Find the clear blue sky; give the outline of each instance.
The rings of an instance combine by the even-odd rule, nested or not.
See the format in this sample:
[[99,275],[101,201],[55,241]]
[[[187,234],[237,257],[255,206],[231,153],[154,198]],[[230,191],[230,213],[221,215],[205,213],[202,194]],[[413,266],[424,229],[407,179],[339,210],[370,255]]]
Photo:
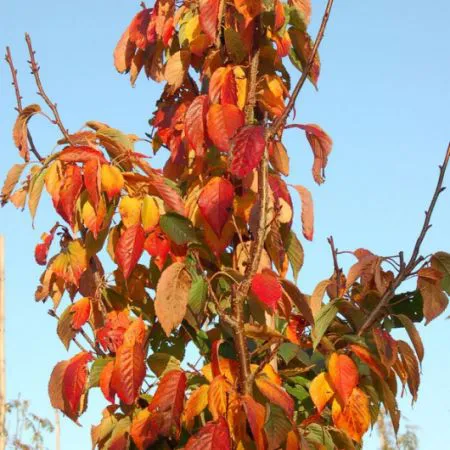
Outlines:
[[[286,144],[291,156],[291,182],[307,185],[313,192],[316,215],[315,242],[305,244],[306,263],[298,281],[304,291],[312,290],[316,282],[330,276],[331,261],[325,238],[332,233],[339,248],[353,249],[363,246],[381,255],[391,255],[402,249],[410,250],[423,220],[423,212],[434,188],[437,170],[450,136],[448,106],[450,102],[449,18],[450,4],[447,0],[424,1],[420,0],[337,0],[321,50],[322,70],[318,94],[309,85],[302,93],[297,108],[297,120],[304,123],[318,123],[334,138],[334,146],[327,172],[327,182],[322,187],[314,186],[310,173],[312,157],[303,135],[293,129],[286,134]],[[41,68],[41,76],[49,94],[58,104],[63,121],[72,132],[79,129],[86,120],[100,120],[127,132],[143,135],[162,86],[139,78],[135,89],[131,88],[126,77],[117,74],[112,65],[112,51],[117,40],[139,6],[139,1],[109,0],[67,2],[21,0],[4,2],[0,19],[0,47],[11,46],[19,73],[25,105],[38,101],[26,62],[24,31],[31,33]],[[50,228],[54,217],[47,202],[42,202],[33,230],[27,212],[19,213],[10,205],[0,211],[0,232],[6,236],[7,352],[7,372],[8,394],[11,399],[20,393],[30,400],[35,411],[54,419],[45,390],[53,364],[69,356],[55,336],[55,321],[46,314],[47,305],[34,304],[33,293],[41,270],[33,262],[33,250],[42,232]],[[422,450],[449,447],[448,426],[450,419],[450,360],[449,356],[450,322],[441,317],[421,331],[427,348],[418,403],[411,410],[409,397],[401,401],[404,415],[417,426]],[[0,131],[2,152],[0,175],[2,181],[8,168],[19,159],[11,139],[15,101],[6,64],[0,66],[1,112]],[[98,421],[102,404],[99,396],[91,395],[89,412],[80,419],[83,427],[79,428],[64,418],[62,425],[62,450],[90,449],[89,425]],[[436,209],[432,228],[422,248],[425,254],[441,249],[449,251],[450,191],[444,194]],[[32,119],[31,129],[39,150],[44,154],[52,150],[58,135],[42,118]],[[325,1],[313,0],[314,14],[313,30],[317,28]],[[367,449],[379,448],[375,433],[367,442]]]

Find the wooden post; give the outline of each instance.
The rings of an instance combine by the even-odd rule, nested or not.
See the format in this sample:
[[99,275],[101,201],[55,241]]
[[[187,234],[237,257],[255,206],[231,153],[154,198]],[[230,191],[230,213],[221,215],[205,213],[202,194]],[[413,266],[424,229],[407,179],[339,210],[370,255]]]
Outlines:
[[60,419],[59,412],[56,408],[55,410],[55,450],[60,450]]
[[4,271],[4,238],[0,234],[0,450],[5,450],[6,446],[6,433],[5,426],[6,404],[6,374],[5,351],[5,305],[4,284],[5,280]]

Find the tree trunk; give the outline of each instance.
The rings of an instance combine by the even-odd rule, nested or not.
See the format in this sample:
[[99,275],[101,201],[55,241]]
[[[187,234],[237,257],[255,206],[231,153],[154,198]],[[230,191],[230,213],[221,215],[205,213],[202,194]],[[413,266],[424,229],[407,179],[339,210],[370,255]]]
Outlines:
[[5,279],[4,274],[4,240],[3,236],[0,236],[0,450],[4,450],[6,447],[6,433],[5,426],[6,404],[6,374],[5,351],[5,312],[4,283]]

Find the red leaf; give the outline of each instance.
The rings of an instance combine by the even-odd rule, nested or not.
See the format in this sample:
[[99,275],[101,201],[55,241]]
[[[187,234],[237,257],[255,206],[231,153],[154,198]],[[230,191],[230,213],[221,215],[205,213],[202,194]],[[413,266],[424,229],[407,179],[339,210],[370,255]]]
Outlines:
[[261,126],[246,126],[240,130],[234,138],[233,153],[233,158],[230,169],[231,173],[239,178],[243,178],[255,168],[257,167],[261,160],[264,152],[265,146],[264,128]]
[[222,417],[220,417],[217,422],[209,422],[202,427],[196,435],[191,436],[186,445],[184,450],[231,450],[231,441],[228,426],[226,420]]
[[261,392],[270,402],[279,406],[284,410],[289,418],[293,418],[294,408],[294,401],[290,395],[281,387],[274,383],[274,382],[264,375],[260,375],[262,376],[257,377],[255,381],[258,388]]
[[226,179],[219,177],[212,177],[201,192],[198,201],[198,205],[201,213],[204,218],[211,227],[216,235],[220,238],[223,228],[229,219],[232,208],[234,196],[234,188],[231,182]]
[[84,183],[90,199],[96,211],[98,206],[100,196],[101,186],[101,167],[98,159],[94,159],[87,161],[84,165],[83,173]]
[[244,114],[237,106],[228,104],[225,105],[215,104],[210,107],[207,116],[207,121],[208,135],[215,146],[220,150],[226,152],[230,151],[231,147],[231,140],[236,133],[238,129],[244,125],[245,119]]
[[397,359],[398,353],[398,346],[396,340],[392,338],[390,334],[386,331],[376,327],[373,331],[374,340],[382,363],[389,370]]
[[151,232],[146,239],[144,245],[145,250],[153,257],[153,261],[160,270],[162,270],[165,264],[168,255],[170,250],[170,242],[165,235],[161,231],[158,227],[155,231]]
[[91,310],[91,303],[89,297],[83,297],[72,305],[71,310],[73,314],[71,320],[71,324],[73,329],[78,330],[86,323],[89,318]]
[[304,236],[307,240],[312,241],[314,233],[314,207],[312,197],[310,191],[306,188],[300,185],[294,185],[294,187],[298,193],[299,193],[302,205],[302,212],[301,216],[302,224],[302,231]]
[[101,372],[99,380],[99,385],[102,392],[104,396],[109,402],[114,403],[115,392],[111,385],[112,376],[114,368],[114,361],[109,361],[111,362],[107,363]]
[[64,372],[63,381],[63,395],[67,405],[69,416],[78,416],[79,414],[81,398],[86,388],[87,374],[87,363],[93,359],[92,355],[87,352],[81,352],[70,359]]
[[203,155],[205,147],[206,121],[207,111],[209,104],[208,95],[203,95],[196,98],[191,104],[186,112],[185,121],[185,133],[187,140],[192,148],[194,148],[198,156]]
[[145,353],[142,345],[139,344],[131,345],[124,343],[119,348],[116,355],[116,358],[111,380],[111,387],[123,402],[129,405],[133,403],[139,394],[142,383],[145,377],[146,370],[145,365]]
[[62,150],[58,157],[59,160],[65,162],[70,162],[74,163],[78,162],[85,163],[89,161],[95,160],[104,163],[108,163],[102,152],[94,148],[87,146],[68,146]]
[[272,310],[276,308],[277,303],[280,299],[282,295],[282,289],[279,281],[277,277],[270,271],[264,271],[263,273],[259,273],[254,276],[251,283],[251,291],[258,299]]
[[75,165],[68,165],[64,173],[64,183],[61,188],[59,195],[59,201],[57,207],[57,211],[63,218],[73,228],[74,224],[75,206],[83,185],[81,170],[81,168]]
[[228,69],[223,78],[221,89],[221,103],[222,105],[226,104],[230,104],[237,105],[238,100],[236,80],[232,68]]
[[331,382],[335,391],[336,391],[344,405],[346,404],[354,389],[358,383],[359,377],[357,366],[349,356],[343,354],[333,353],[330,358],[328,370]]
[[130,25],[129,30],[129,40],[135,44],[139,49],[145,50],[148,44],[147,37],[147,31],[150,21],[152,9],[148,8],[139,12],[133,19]]
[[218,27],[217,28],[218,16],[219,12],[220,0],[199,0],[200,24],[204,32],[209,36],[212,41],[215,41]]
[[49,233],[44,233],[41,237],[43,242],[36,245],[35,250],[35,258],[36,262],[40,265],[47,265],[47,258],[48,252],[54,237],[55,232],[59,224],[57,223],[50,231]]
[[263,450],[266,448],[264,432],[264,425],[265,421],[266,411],[263,405],[257,402],[249,395],[243,395],[242,400],[247,417],[253,437],[255,441],[257,450]]
[[178,437],[180,432],[180,425],[181,415],[183,411],[184,399],[187,378],[184,372],[180,370],[171,370],[166,373],[161,380],[150,404],[148,407],[149,411],[161,414],[164,419],[158,434],[166,436],[170,435],[175,431],[175,436]]
[[137,224],[124,230],[117,243],[115,249],[115,256],[118,264],[122,271],[125,278],[128,278],[137,263],[143,252],[145,235],[141,225]]

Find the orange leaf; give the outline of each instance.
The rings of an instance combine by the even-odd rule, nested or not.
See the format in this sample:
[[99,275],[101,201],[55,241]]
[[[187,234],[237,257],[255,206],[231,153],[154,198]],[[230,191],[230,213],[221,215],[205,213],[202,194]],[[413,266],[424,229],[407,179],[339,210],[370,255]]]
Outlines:
[[144,240],[145,238],[143,229],[141,225],[137,224],[124,230],[117,243],[115,249],[115,254],[116,260],[125,278],[128,278],[142,254],[144,246]]
[[205,384],[196,389],[191,395],[187,401],[184,410],[184,420],[186,424],[186,428],[190,431],[194,424],[194,418],[200,414],[208,405],[208,397],[209,385]]
[[370,419],[369,402],[368,398],[364,392],[358,388],[354,388],[343,410],[338,400],[334,399],[332,406],[332,416],[335,426],[346,432],[354,441],[361,442],[362,437],[368,429],[370,424]]
[[146,373],[145,362],[145,353],[142,345],[138,344],[132,345],[125,343],[118,348],[114,367],[111,380],[111,387],[117,394],[124,403],[129,405],[133,404],[140,392],[140,389]]
[[159,435],[170,436],[174,436],[178,439],[181,427],[180,422],[183,409],[185,391],[186,387],[186,374],[181,370],[172,370],[167,372],[162,378],[148,408],[150,412],[158,413],[162,416],[163,420],[159,430]]
[[261,13],[262,3],[260,0],[234,0],[234,3],[237,10],[240,13],[244,16],[246,24],[250,22],[257,16]]
[[166,64],[164,72],[164,77],[171,88],[171,92],[175,92],[182,85],[189,66],[190,60],[190,52],[186,50],[182,50],[177,52],[170,56]]
[[86,163],[90,161],[95,160],[102,163],[108,163],[104,156],[102,152],[94,148],[87,146],[79,145],[81,146],[69,146],[64,148],[60,153],[58,157],[59,160],[64,162],[77,163],[77,162]]
[[294,6],[301,14],[305,25],[308,25],[310,21],[311,15],[311,0],[289,0],[289,4]]
[[230,168],[230,172],[234,175],[240,178],[243,178],[250,173],[253,169],[257,167],[263,156],[266,143],[264,135],[264,127],[260,126],[247,126],[240,129],[233,140],[233,159]]
[[29,155],[28,134],[27,136],[28,129],[27,125],[32,116],[41,111],[40,105],[34,104],[26,107],[20,112],[18,116],[14,125],[13,132],[13,138],[15,146],[18,148],[20,155],[25,161],[29,161]]
[[83,173],[83,177],[85,186],[88,193],[89,198],[93,205],[95,210],[97,209],[100,197],[101,183],[101,167],[98,159],[91,159],[84,164]]
[[99,380],[99,385],[102,392],[104,396],[109,402],[114,403],[115,393],[114,389],[112,388],[111,383],[114,367],[114,361],[109,361],[111,362],[107,363],[101,372]]
[[281,387],[276,384],[264,375],[257,376],[255,381],[258,388],[261,392],[270,402],[279,406],[284,410],[289,418],[293,418],[294,406],[294,402],[290,395]]
[[282,294],[282,290],[281,285],[277,277],[272,271],[268,270],[264,270],[262,273],[258,273],[253,276],[251,283],[251,292],[263,303],[268,307],[273,310],[275,309],[278,302],[281,298]]
[[102,190],[106,192],[107,195],[110,200],[120,194],[120,192],[124,185],[124,179],[121,171],[115,166],[107,164],[103,164],[101,167],[101,184]]
[[225,104],[227,105],[214,104],[209,109],[207,115],[207,123],[208,135],[215,146],[220,150],[226,152],[230,151],[231,147],[231,140],[236,133],[238,129],[244,125],[245,120],[243,112],[236,105]]
[[208,182],[201,192],[198,200],[198,204],[201,214],[208,223],[218,238],[220,238],[223,228],[229,219],[232,210],[234,195],[234,188],[231,182],[226,179],[219,177],[213,177]]
[[160,415],[152,413],[147,409],[143,409],[134,417],[131,425],[130,434],[134,442],[139,450],[145,450],[151,446],[157,439],[162,420]]
[[214,378],[211,383],[208,393],[208,407],[212,415],[214,420],[216,420],[220,417],[226,415],[228,404],[228,397],[233,389],[231,384],[221,375]]
[[[222,375],[234,386],[238,378],[239,370],[239,366],[237,361],[226,358],[218,357],[219,371],[221,376]],[[214,377],[212,367],[212,363],[209,363],[203,367],[202,367],[201,371],[207,380],[211,383]]]
[[355,387],[358,383],[359,377],[357,366],[349,356],[335,352],[331,356],[329,361],[328,370],[332,386],[338,395],[341,402],[345,405]]
[[385,371],[377,359],[370,353],[368,349],[359,345],[355,344],[351,344],[350,349],[372,370],[381,378],[385,378],[386,374]]
[[69,417],[79,415],[81,403],[81,398],[85,391],[87,379],[87,363],[93,359],[92,355],[87,352],[81,352],[70,359],[65,369],[63,379],[63,394],[67,404],[66,406]]
[[185,121],[185,132],[186,138],[191,147],[193,148],[198,156],[203,155],[206,144],[206,119],[209,102],[207,95],[201,95],[194,99],[186,112]]
[[146,8],[139,12],[135,16],[131,22],[129,28],[129,37],[130,41],[134,43],[139,49],[145,50],[148,44],[147,36],[147,32],[149,25],[151,17],[152,9]]
[[386,367],[388,371],[396,361],[398,352],[398,348],[396,340],[394,340],[388,332],[379,328],[375,328],[373,331],[374,340],[382,363]]
[[73,304],[71,308],[71,312],[73,313],[71,320],[71,325],[75,330],[79,330],[88,320],[90,315],[91,309],[91,303],[89,297],[83,297]]
[[117,71],[121,73],[128,72],[131,66],[131,64],[136,48],[136,44],[130,41],[129,36],[129,26],[124,32],[121,37],[115,48],[114,53],[114,65]]
[[220,2],[220,0],[199,0],[200,24],[203,30],[208,36],[212,41],[215,41],[218,28],[217,26]]
[[185,450],[231,450],[231,440],[227,422],[222,416],[217,422],[209,422],[202,427],[198,433],[190,437],[185,447]]
[[302,207],[301,220],[302,218],[302,229],[304,237],[311,242],[313,240],[314,230],[314,207],[312,198],[311,194],[309,190],[303,186],[299,185],[295,185],[294,187],[299,194],[301,199]]
[[167,336],[169,336],[173,329],[179,325],[185,316],[188,300],[189,291],[191,284],[191,278],[186,269],[184,264],[179,262],[175,262],[164,270],[157,284],[155,301],[154,305],[156,315],[161,325]]
[[82,173],[80,167],[71,164],[67,166],[64,172],[64,181],[59,193],[59,201],[56,210],[66,222],[68,222],[73,230],[75,221],[75,206],[79,195],[83,186]]
[[430,267],[421,269],[418,273],[417,286],[423,298],[423,312],[425,319],[425,324],[427,324],[440,315],[447,307],[449,302],[447,296],[442,289],[441,282],[443,275],[440,271]]
[[326,372],[322,372],[313,379],[310,386],[309,390],[311,398],[313,402],[316,407],[319,414],[322,412],[328,402],[334,395],[334,391],[331,385],[331,381],[329,376]]
[[266,411],[263,405],[257,402],[249,395],[245,395],[241,398],[247,415],[247,419],[256,445],[256,450],[266,450],[266,441],[264,433],[264,428],[266,413]]

